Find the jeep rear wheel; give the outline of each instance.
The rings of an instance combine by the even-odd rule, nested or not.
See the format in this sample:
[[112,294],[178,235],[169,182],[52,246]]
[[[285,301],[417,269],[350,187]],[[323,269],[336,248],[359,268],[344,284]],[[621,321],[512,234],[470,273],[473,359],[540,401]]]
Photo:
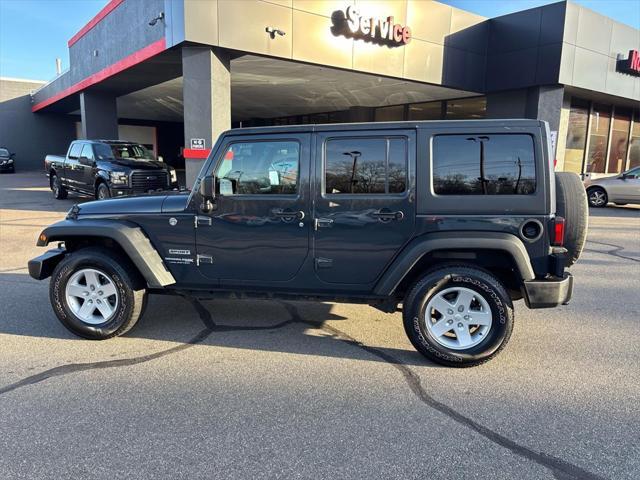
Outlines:
[[76,335],[90,339],[105,339],[124,334],[134,326],[142,315],[146,304],[146,292],[138,280],[137,273],[126,259],[102,248],[91,247],[68,254],[57,266],[52,275],[50,286],[50,299],[56,315],[63,325]]
[[414,285],[404,301],[403,316],[405,330],[414,347],[427,358],[446,366],[467,367],[478,365],[487,361],[497,354],[508,343],[513,327],[513,309],[511,301],[505,289],[497,279],[487,272],[470,266],[450,266],[439,268],[428,273]]

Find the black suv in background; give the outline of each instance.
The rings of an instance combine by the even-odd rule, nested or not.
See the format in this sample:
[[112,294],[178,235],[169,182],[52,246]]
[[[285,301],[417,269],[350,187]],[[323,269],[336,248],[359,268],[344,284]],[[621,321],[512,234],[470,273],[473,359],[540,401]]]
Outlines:
[[0,146],[0,172],[15,173],[15,154],[10,152],[7,148]]
[[587,230],[587,198],[579,177],[571,173],[554,173],[548,124],[532,120],[487,120],[315,125],[237,129],[223,133],[205,162],[192,192],[114,199],[73,206],[66,219],[46,228],[38,237],[38,246],[61,242],[60,246],[29,262],[29,273],[36,279],[50,278],[50,301],[59,320],[74,333],[90,339],[104,339],[123,334],[133,327],[144,312],[147,293],[238,298],[254,297],[309,299],[369,304],[386,312],[402,311],[406,333],[417,350],[433,360],[451,366],[471,366],[489,360],[506,345],[514,325],[514,303],[522,299],[529,308],[549,308],[566,304],[572,296],[573,278],[566,269],[580,257]]
[[45,170],[50,180],[50,186],[56,199],[65,199],[69,191],[93,196],[97,199],[102,199],[178,188],[176,170],[155,158],[154,154],[141,144],[110,140],[78,140],[71,143],[66,156],[47,155],[45,159]]

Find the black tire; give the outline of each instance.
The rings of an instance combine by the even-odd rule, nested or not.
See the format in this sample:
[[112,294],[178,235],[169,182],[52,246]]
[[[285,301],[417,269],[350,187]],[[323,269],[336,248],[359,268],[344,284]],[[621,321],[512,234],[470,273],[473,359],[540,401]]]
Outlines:
[[95,197],[98,200],[106,199],[111,198],[111,193],[109,188],[105,183],[101,182],[100,182],[96,188]]
[[568,252],[566,259],[565,266],[569,267],[577,261],[581,254],[586,242],[588,227],[588,220],[589,214],[587,196],[584,186],[580,178],[577,174],[569,172],[555,172],[556,183],[556,214],[565,219],[564,245]]
[[[146,306],[146,291],[138,273],[128,260],[110,250],[99,247],[89,247],[68,254],[57,266],[52,275],[49,288],[50,300],[56,315],[62,324],[73,333],[81,337],[94,340],[102,340],[122,335],[134,327],[143,314]],[[87,268],[95,269],[105,273],[117,288],[118,300],[114,314],[103,323],[97,324],[86,323],[73,313],[66,296],[66,286],[72,276],[78,271]]]
[[[470,367],[479,365],[491,359],[505,347],[512,333],[514,319],[512,302],[503,285],[490,273],[472,266],[458,265],[441,267],[429,272],[416,283],[407,295],[403,304],[403,321],[405,330],[413,346],[428,359],[446,366],[455,367]],[[491,309],[491,325],[485,337],[478,343],[466,349],[453,349],[443,345],[432,335],[426,324],[426,309],[429,302],[435,295],[453,287],[461,287],[474,291],[474,303],[480,295]]]
[[[608,194],[604,188],[597,186],[587,188],[588,206],[595,208],[603,208],[607,206],[608,202]],[[601,199],[596,197],[601,194]]]
[[56,174],[52,174],[51,179],[51,188],[53,192],[54,198],[59,200],[66,199],[68,195],[68,191],[62,186],[60,178]]

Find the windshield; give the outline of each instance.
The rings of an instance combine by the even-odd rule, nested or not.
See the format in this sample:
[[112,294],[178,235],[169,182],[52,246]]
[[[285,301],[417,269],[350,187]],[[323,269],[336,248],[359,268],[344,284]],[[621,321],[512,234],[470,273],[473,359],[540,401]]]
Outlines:
[[9,152],[8,150],[4,148],[0,148],[0,156],[7,157],[9,156]]
[[141,144],[95,144],[94,147],[96,155],[99,160],[124,159],[147,160],[155,160],[154,154]]

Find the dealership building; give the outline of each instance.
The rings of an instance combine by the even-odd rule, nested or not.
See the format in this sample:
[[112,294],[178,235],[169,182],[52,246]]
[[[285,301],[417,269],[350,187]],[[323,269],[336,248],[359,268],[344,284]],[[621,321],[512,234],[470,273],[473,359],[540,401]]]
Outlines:
[[186,183],[190,185],[220,131],[247,126],[376,121],[505,118],[534,118],[550,122],[558,170],[600,175],[617,173],[640,164],[640,31],[567,1],[489,19],[431,0],[112,0],[68,41],[70,68],[44,84],[0,78],[0,144],[15,152],[18,169],[41,169],[44,154],[63,152],[70,141],[77,138],[118,138],[147,144],[168,163],[186,170]]

